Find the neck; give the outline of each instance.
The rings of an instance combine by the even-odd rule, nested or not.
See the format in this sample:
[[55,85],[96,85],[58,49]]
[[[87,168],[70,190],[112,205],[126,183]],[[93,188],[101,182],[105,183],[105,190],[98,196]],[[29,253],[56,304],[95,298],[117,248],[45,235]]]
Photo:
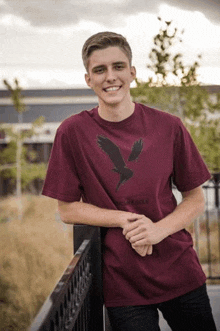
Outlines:
[[111,105],[99,104],[98,110],[99,116],[105,120],[112,122],[118,122],[123,120],[127,118],[133,114],[135,108],[135,104],[130,100],[130,101],[122,105]]

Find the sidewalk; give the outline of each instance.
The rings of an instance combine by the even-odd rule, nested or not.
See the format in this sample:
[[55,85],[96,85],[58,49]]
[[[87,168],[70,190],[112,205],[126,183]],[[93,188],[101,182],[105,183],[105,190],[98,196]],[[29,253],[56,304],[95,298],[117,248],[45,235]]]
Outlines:
[[[211,304],[216,325],[218,331],[220,331],[220,285],[207,285],[208,292],[210,299]],[[171,331],[170,327],[168,326],[166,322],[163,318],[161,312],[160,315],[160,325],[161,331]]]

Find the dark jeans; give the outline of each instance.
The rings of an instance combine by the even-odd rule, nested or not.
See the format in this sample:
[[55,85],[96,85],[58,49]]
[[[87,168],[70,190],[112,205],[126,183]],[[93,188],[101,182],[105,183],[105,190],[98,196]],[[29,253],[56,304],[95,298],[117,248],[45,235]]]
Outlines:
[[206,283],[204,285],[195,290],[177,298],[158,304],[152,305],[120,307],[114,307],[108,308],[108,313],[110,321],[112,327],[112,331],[159,331],[159,318],[158,309],[161,311],[165,319],[173,331],[216,331],[216,328],[213,317],[209,299],[207,294]]

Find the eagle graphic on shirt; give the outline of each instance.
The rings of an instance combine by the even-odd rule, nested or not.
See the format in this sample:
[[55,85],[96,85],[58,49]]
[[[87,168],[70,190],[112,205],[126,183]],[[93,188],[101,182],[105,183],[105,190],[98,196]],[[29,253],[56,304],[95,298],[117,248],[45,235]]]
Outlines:
[[[114,165],[114,167],[112,170],[120,175],[120,178],[116,188],[117,192],[122,184],[123,184],[130,179],[133,175],[133,171],[129,168],[127,167],[125,162],[121,154],[120,149],[119,147],[108,138],[104,136],[99,135],[97,138],[97,142],[99,147],[107,154]],[[137,140],[139,141],[135,141],[131,149],[131,152],[128,158],[128,161],[137,161],[142,151],[143,147],[143,143],[142,139]]]

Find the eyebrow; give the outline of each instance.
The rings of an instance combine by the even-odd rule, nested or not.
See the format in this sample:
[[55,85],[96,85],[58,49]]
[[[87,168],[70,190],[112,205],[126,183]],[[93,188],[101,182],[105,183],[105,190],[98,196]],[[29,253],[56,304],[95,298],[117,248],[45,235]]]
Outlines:
[[[127,63],[123,61],[119,61],[115,62],[112,64],[113,66],[118,65],[127,65]],[[93,72],[98,69],[101,69],[107,67],[104,65],[98,65],[100,66],[96,66],[92,68],[92,70]]]
[[113,65],[117,65],[121,64],[126,65],[127,63],[123,61],[116,61],[118,62],[114,62]]

